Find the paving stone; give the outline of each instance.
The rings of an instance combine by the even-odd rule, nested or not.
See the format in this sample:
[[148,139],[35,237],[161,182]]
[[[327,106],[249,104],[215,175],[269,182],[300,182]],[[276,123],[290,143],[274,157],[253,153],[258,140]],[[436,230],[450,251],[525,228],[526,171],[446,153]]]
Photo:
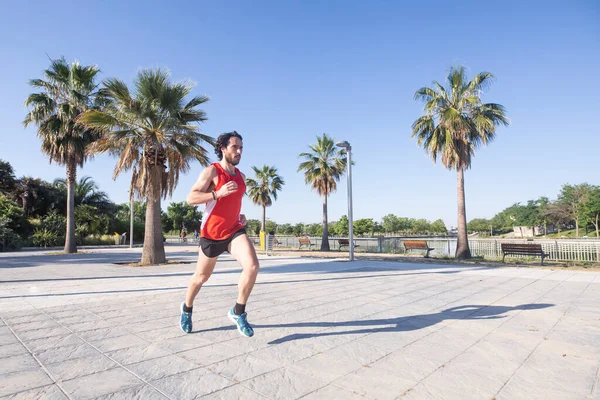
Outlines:
[[313,376],[307,375],[286,367],[256,377],[242,384],[251,389],[259,392],[269,398],[280,399],[295,399],[300,397],[326,385],[326,382]]
[[148,342],[134,335],[129,334],[121,336],[98,340],[94,340],[90,341],[91,344],[103,352],[107,352],[122,349],[133,347],[138,347],[142,345],[148,345]]
[[4,358],[13,356],[18,355],[29,354],[29,353],[25,347],[20,343],[12,343],[14,344],[9,344],[0,346],[0,358]]
[[68,399],[60,389],[57,385],[53,384],[13,394],[2,398],[2,400],[64,400]]
[[301,398],[304,400],[320,400],[324,399],[331,400],[364,400],[365,397],[333,385],[329,385],[317,390]]
[[251,378],[274,370],[280,367],[280,365],[273,365],[273,363],[249,354],[244,354],[211,365],[207,368],[211,371],[236,381],[241,382]]
[[0,396],[11,395],[22,391],[51,384],[53,383],[49,376],[39,368],[37,369],[32,369],[0,375]]
[[123,390],[140,385],[141,381],[137,378],[121,368],[113,369],[84,376],[62,382],[63,386],[69,395],[78,399],[90,399],[111,393]]
[[173,399],[183,400],[194,399],[204,395],[212,393],[225,388],[234,384],[231,380],[213,373],[204,368],[199,368],[193,370],[184,372],[176,375],[172,375],[155,381],[149,382],[154,386]]
[[156,344],[151,344],[149,345],[145,345],[121,349],[108,352],[106,354],[113,359],[123,365],[132,364],[165,356],[171,354],[170,352],[160,347]]
[[201,336],[192,335],[188,335],[184,337],[177,337],[169,339],[166,339],[156,343],[159,346],[173,353],[176,353],[188,350],[200,348],[213,344],[212,342],[206,339]]
[[39,365],[35,359],[28,353],[27,354],[23,354],[4,358],[0,358],[0,375],[9,373],[13,372],[17,372],[26,370],[39,368]]
[[239,384],[217,391],[202,397],[202,400],[228,400],[233,399],[256,400],[264,400],[269,399]]
[[324,381],[329,382],[333,381],[361,368],[363,366],[360,361],[350,358],[340,358],[328,353],[320,353],[313,356],[294,363],[290,368]]
[[416,385],[416,382],[408,380],[375,368],[365,367],[336,380],[332,384],[355,393],[371,398],[380,399],[395,399],[409,389]]
[[36,357],[44,364],[56,363],[71,359],[74,359],[88,357],[93,357],[99,354],[97,350],[86,344],[81,344],[83,345],[69,346],[49,349],[36,353]]
[[176,355],[169,355],[162,357],[153,359],[134,364],[128,365],[127,369],[129,369],[146,381],[155,380],[166,376],[173,375],[199,367],[194,363]]
[[201,366],[207,366],[239,355],[245,353],[245,350],[238,349],[220,344],[212,344],[210,345],[181,352],[178,355],[191,361]]
[[123,390],[111,393],[97,397],[93,400],[118,400],[122,399],[133,400],[163,400],[168,399],[158,391],[151,387],[150,385],[142,385],[137,386],[133,387]]
[[44,365],[56,380],[68,380],[87,375],[119,367],[116,363],[99,353],[87,356],[83,358],[78,358],[66,360],[55,363],[48,363]]

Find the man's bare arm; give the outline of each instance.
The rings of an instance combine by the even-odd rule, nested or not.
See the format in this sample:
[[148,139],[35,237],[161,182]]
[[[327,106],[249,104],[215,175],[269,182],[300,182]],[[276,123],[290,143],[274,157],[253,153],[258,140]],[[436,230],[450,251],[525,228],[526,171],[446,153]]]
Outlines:
[[203,170],[198,179],[194,184],[191,189],[187,196],[186,201],[189,205],[198,205],[206,203],[214,199],[213,194],[211,189],[214,185],[214,179],[217,175],[215,167],[210,166]]

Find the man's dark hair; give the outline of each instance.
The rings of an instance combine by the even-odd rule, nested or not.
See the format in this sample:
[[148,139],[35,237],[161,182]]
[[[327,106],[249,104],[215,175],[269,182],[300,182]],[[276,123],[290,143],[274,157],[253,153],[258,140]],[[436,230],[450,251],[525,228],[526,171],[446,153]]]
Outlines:
[[240,138],[238,139],[243,140],[242,136],[235,131],[227,133],[225,133],[221,134],[217,139],[215,146],[215,152],[220,161],[223,157],[223,154],[221,148],[223,147],[227,147],[229,144],[230,138],[235,137]]

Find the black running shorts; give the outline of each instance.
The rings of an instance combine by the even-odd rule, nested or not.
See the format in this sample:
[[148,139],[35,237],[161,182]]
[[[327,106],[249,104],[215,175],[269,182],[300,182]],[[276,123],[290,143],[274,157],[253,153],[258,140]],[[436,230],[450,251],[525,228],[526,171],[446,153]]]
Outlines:
[[232,240],[241,235],[246,234],[246,230],[242,228],[234,233],[231,237],[221,240],[213,240],[202,237],[200,237],[199,242],[199,246],[204,254],[209,258],[213,258],[217,257],[223,253],[223,252],[228,251],[228,247]]

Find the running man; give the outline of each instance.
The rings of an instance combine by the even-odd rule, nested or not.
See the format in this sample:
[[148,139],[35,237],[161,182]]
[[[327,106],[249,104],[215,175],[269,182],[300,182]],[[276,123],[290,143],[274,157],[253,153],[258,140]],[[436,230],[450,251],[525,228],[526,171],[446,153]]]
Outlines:
[[221,162],[211,164],[203,171],[191,189],[186,199],[188,204],[193,205],[206,204],[200,231],[199,252],[196,270],[189,283],[185,302],[181,303],[181,314],[180,325],[182,330],[187,333],[192,332],[192,319],[193,303],[203,284],[210,278],[218,258],[226,250],[242,265],[242,271],[238,285],[238,297],[235,305],[228,313],[228,318],[235,323],[240,334],[247,337],[253,336],[254,332],[247,320],[247,315],[245,311],[246,304],[255,283],[259,269],[259,264],[253,244],[248,237],[244,228],[246,221],[244,214],[240,214],[243,194],[246,192],[245,177],[235,166],[240,162],[243,148],[242,138],[236,131],[219,135],[214,150]]

